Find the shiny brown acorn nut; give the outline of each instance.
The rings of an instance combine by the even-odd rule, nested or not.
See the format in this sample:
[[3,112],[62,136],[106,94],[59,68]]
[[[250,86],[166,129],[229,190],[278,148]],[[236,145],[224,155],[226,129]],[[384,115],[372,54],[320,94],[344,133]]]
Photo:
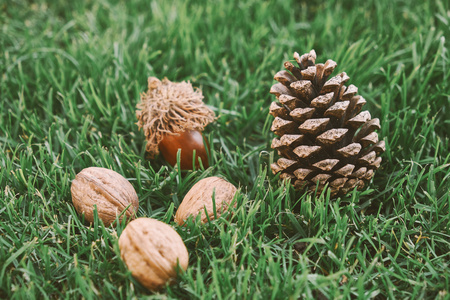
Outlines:
[[180,158],[180,168],[183,170],[192,169],[193,165],[194,153],[195,150],[195,165],[197,169],[200,166],[199,159],[201,159],[202,164],[205,168],[209,167],[207,148],[209,151],[209,146],[206,141],[206,139],[204,144],[202,133],[196,130],[192,130],[176,135],[165,135],[159,144],[159,148],[160,152],[168,163],[174,166],[177,164],[177,153],[179,149],[181,149]]

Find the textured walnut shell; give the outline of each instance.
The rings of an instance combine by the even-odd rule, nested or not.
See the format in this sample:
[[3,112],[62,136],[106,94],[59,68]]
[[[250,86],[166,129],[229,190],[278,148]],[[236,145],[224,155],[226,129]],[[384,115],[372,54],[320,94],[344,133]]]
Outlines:
[[139,206],[138,197],[133,187],[128,180],[118,173],[108,169],[96,167],[90,167],[84,169],[77,174],[71,186],[72,200],[75,208],[79,214],[84,214],[87,221],[94,222],[94,205],[96,205],[99,217],[107,227],[115,221],[117,215],[119,215],[128,207],[125,213],[127,219],[134,218]]
[[177,275],[177,271],[178,265],[184,272],[187,268],[189,259],[187,249],[178,233],[170,226],[160,221],[149,218],[139,218],[130,222],[122,233],[119,239],[119,245],[121,257],[124,262],[132,273],[133,277],[149,290],[155,291],[161,288],[167,283],[171,283]]
[[[203,179],[196,183],[185,196],[175,215],[175,222],[182,226],[191,215],[194,219],[200,212],[202,223],[206,223],[209,217],[210,220],[214,219],[213,193],[214,193],[217,218],[221,213],[227,210],[233,199],[237,189],[234,185],[219,177],[210,177]],[[206,208],[207,215],[204,213]]]

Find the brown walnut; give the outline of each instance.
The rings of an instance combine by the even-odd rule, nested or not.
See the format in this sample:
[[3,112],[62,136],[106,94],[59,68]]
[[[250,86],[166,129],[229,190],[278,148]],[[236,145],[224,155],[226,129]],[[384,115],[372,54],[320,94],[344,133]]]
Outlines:
[[187,268],[189,259],[187,249],[178,233],[170,226],[160,221],[149,218],[138,218],[128,224],[119,239],[119,246],[122,259],[131,272],[133,277],[149,290],[155,291],[172,282],[176,278],[178,266],[184,272]]
[[[96,206],[99,218],[103,221],[106,227],[113,223],[118,215],[126,215],[127,219],[134,218],[139,206],[138,197],[135,190],[128,180],[118,173],[108,169],[96,167],[90,167],[84,169],[77,174],[71,186],[72,200],[75,208],[79,214],[83,214],[88,222],[94,222],[94,206]],[[127,212],[123,213],[124,209]]]
[[[237,189],[234,185],[219,177],[210,177],[203,179],[196,183],[185,196],[175,215],[175,222],[182,226],[191,215],[194,219],[200,212],[202,223],[206,223],[210,218],[210,220],[214,219],[214,212],[213,193],[214,197],[217,217],[221,216],[221,213],[227,210],[233,199]],[[205,215],[205,208],[207,213]]]

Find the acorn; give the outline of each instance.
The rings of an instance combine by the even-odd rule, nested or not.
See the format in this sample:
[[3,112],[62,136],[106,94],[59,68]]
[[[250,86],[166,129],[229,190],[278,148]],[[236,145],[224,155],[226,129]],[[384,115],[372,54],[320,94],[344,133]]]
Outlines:
[[138,120],[137,124],[139,129],[143,129],[147,141],[146,150],[150,158],[152,158],[161,153],[167,162],[173,166],[177,165],[177,154],[180,149],[180,167],[184,170],[192,169],[194,164],[198,168],[201,162],[204,167],[209,167],[208,155],[209,147],[208,143],[204,140],[202,132],[207,125],[215,120],[215,113],[203,103],[203,98],[202,91],[197,88],[193,88],[190,82],[172,82],[165,78],[162,81],[155,77],[148,77],[148,91],[141,94],[141,101],[137,105],[136,115]]

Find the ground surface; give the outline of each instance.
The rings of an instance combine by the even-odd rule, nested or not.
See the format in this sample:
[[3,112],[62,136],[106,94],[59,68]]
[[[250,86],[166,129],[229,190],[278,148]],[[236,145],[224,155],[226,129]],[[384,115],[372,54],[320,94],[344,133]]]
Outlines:
[[[0,298],[10,299],[55,298],[137,298],[235,299],[360,298],[450,298],[450,157],[449,153],[450,79],[449,71],[450,7],[447,1],[336,0],[317,5],[310,1],[88,1],[0,1]],[[382,166],[368,189],[334,200],[325,195],[305,195],[278,183],[267,168],[272,160],[269,106],[273,98],[268,92],[275,74],[296,50],[302,54],[314,48],[321,63],[330,58],[339,63],[336,72],[345,71],[368,102],[365,107],[381,121],[380,135],[388,143]],[[139,216],[156,218],[172,225],[182,237],[190,253],[190,266],[174,285],[156,294],[150,293],[133,279],[120,258],[117,240],[125,225],[107,228],[97,224],[90,226],[82,223],[71,202],[70,185],[77,172],[90,165],[114,169],[128,178],[137,191],[140,201]],[[212,167],[182,175],[159,158],[146,160],[144,136],[135,124],[135,106],[146,87],[147,76],[167,77],[174,81],[189,80],[204,91],[205,101],[220,118],[205,131],[212,148]],[[200,179],[212,175],[222,176],[240,188],[234,215],[202,226],[198,223],[182,228],[173,223],[174,212],[191,186]]]

